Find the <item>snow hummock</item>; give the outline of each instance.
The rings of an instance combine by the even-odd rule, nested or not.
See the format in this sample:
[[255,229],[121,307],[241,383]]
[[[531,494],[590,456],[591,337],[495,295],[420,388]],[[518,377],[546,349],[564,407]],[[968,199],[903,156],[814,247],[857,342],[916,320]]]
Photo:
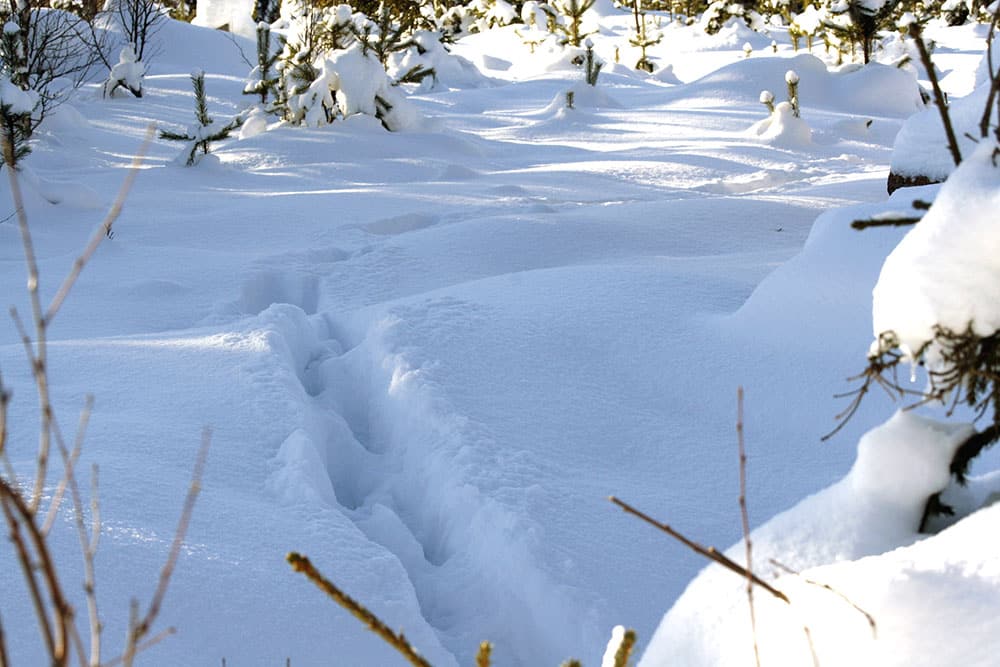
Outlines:
[[902,350],[912,355],[933,338],[936,324],[960,334],[971,326],[974,334],[985,337],[1000,329],[1000,234],[995,220],[1000,206],[1000,169],[994,163],[995,143],[984,140],[975,151],[966,157],[941,188],[930,210],[886,259],[873,294],[873,332],[877,338],[890,331]]
[[[778,146],[801,149],[809,146],[812,142],[812,131],[808,124],[802,118],[795,116],[792,105],[785,100],[775,105],[774,110],[768,117],[754,124],[748,131],[750,135]],[[761,100],[766,99],[762,93]]]
[[[899,615],[925,613],[933,608],[944,617],[954,613],[969,618],[961,609],[934,608],[938,600],[909,600],[907,609],[899,609],[871,594],[885,594],[886,581],[869,590],[860,578],[850,579],[851,567],[867,568],[871,558],[896,558],[894,550],[913,544],[927,498],[947,487],[950,478],[949,465],[956,449],[973,431],[972,425],[944,423],[901,410],[888,421],[860,438],[855,464],[842,480],[806,499],[752,532],[754,570],[791,598],[791,605],[778,601],[758,587],[755,596],[757,640],[761,653],[761,664],[793,667],[812,663],[801,626],[808,625],[820,665],[886,664],[870,657],[895,653],[896,661],[887,664],[913,664],[903,636],[880,631],[879,647],[873,647],[865,618],[835,594],[805,583],[805,578],[823,580],[816,568],[836,565],[842,573],[836,585],[879,620],[894,621],[899,629],[909,627]],[[643,667],[675,665],[753,665],[753,654],[744,578],[713,564],[704,569],[665,616],[639,664]],[[742,565],[746,560],[742,541],[726,551],[726,555]],[[776,568],[771,559],[803,576],[767,576]],[[905,576],[894,581],[895,595],[907,587]]]

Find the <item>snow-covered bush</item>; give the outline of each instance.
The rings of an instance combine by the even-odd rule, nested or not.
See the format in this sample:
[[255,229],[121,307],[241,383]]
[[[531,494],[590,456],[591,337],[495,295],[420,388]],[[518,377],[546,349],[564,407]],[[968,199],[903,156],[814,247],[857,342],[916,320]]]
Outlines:
[[103,87],[103,97],[112,97],[117,89],[123,88],[129,91],[134,97],[141,98],[143,93],[142,86],[146,69],[144,64],[138,58],[131,44],[122,47],[119,57],[119,62],[113,66]]
[[1,164],[16,168],[21,160],[31,151],[28,141],[30,135],[25,129],[30,126],[31,115],[39,104],[38,95],[33,91],[25,91],[15,85],[6,76],[0,75],[0,137],[3,159]]
[[228,123],[221,125],[215,122],[208,114],[205,90],[204,71],[193,72],[191,77],[195,99],[195,109],[196,123],[192,125],[183,133],[166,130],[161,130],[159,134],[160,138],[176,141],[182,141],[188,144],[184,152],[186,166],[191,166],[195,164],[199,149],[203,155],[208,154],[211,142],[218,141],[229,137],[231,132],[240,126],[242,120],[238,115]]

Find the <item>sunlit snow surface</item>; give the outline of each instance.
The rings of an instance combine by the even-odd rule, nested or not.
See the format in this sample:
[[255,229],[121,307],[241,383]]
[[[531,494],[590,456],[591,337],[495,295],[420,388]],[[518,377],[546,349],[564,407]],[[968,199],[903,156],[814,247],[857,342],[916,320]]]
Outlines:
[[[177,145],[154,141],[122,214],[51,327],[51,373],[60,425],[69,434],[87,393],[97,396],[79,471],[99,463],[104,535],[96,566],[108,657],[121,646],[130,596],[148,600],[169,545],[203,425],[214,427],[208,473],[161,620],[179,631],[143,657],[147,664],[316,665],[399,665],[399,658],[284,564],[285,552],[296,549],[408,637],[436,665],[470,664],[480,640],[492,640],[497,665],[554,665],[572,655],[597,664],[615,625],[635,627],[645,646],[664,613],[704,563],[606,502],[612,492],[708,543],[726,546],[738,540],[735,387],[745,385],[751,516],[755,525],[841,478],[851,465],[858,436],[885,420],[894,408],[874,396],[834,442],[817,443],[843,405],[831,398],[863,364],[870,336],[871,289],[883,260],[902,235],[896,230],[850,231],[849,220],[882,212],[890,145],[916,100],[914,75],[888,68],[831,73],[812,55],[769,54],[770,40],[732,25],[714,38],[669,24],[655,58],[662,75],[650,78],[629,68],[638,55],[623,47],[631,16],[605,7],[595,47],[608,64],[595,91],[580,90],[580,75],[563,52],[530,53],[510,28],[461,40],[437,89],[410,96],[420,128],[390,134],[371,116],[355,116],[318,129],[257,125],[240,140],[223,141],[193,169],[176,165]],[[102,100],[97,82],[82,90],[43,127],[22,178],[47,299],[115,197],[148,122],[183,128],[193,112],[189,72],[204,68],[211,115],[227,119],[256,100],[241,94],[253,46],[217,32],[170,23],[162,30],[163,52],[147,64],[143,99]],[[964,523],[910,549],[925,589],[906,589],[916,601],[935,590],[942,604],[978,606],[998,579]],[[36,436],[33,388],[16,329],[0,328],[0,371],[12,389],[9,451],[19,472],[31,472]],[[37,664],[41,648],[16,565],[6,548],[0,557],[0,608],[13,664]],[[802,111],[812,142],[783,146],[747,132],[768,113],[758,101],[761,90],[783,91],[785,71],[799,72]],[[10,220],[0,223],[0,266],[9,301],[28,314],[19,232]],[[83,609],[72,519],[67,511],[54,534],[67,588]],[[927,656],[927,636],[895,612],[900,630],[885,656]],[[935,564],[951,565],[979,572],[966,589],[935,587]],[[904,576],[893,555],[868,566],[872,576]],[[1000,637],[986,612],[978,617],[983,637]],[[994,512],[970,518],[996,533]],[[578,91],[574,110],[562,104],[569,89]],[[894,195],[891,207],[908,206],[907,193]],[[914,603],[914,625],[930,614]],[[14,211],[5,185],[0,205]]]

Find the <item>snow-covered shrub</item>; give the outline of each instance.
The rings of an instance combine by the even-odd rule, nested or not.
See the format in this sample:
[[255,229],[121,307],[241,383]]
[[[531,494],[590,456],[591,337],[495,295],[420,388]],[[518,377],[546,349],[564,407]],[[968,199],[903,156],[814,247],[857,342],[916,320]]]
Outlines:
[[515,8],[505,0],[472,0],[467,6],[467,10],[474,18],[473,31],[482,32],[494,28],[509,25],[517,21],[519,17]]
[[203,154],[208,154],[211,142],[218,141],[229,137],[231,132],[239,127],[242,119],[238,116],[224,125],[217,124],[208,114],[205,90],[204,72],[198,71],[191,74],[191,78],[195,97],[195,109],[196,123],[192,125],[183,133],[166,130],[161,130],[159,134],[160,138],[176,141],[182,141],[188,144],[182,155],[186,155],[185,162],[186,166],[192,166],[196,161],[199,149]]
[[113,66],[103,87],[103,97],[112,97],[117,89],[123,88],[129,91],[134,97],[141,98],[143,93],[142,86],[146,69],[145,64],[139,60],[131,44],[122,47],[119,57],[119,62]]
[[[285,121],[316,127],[333,122],[337,117],[347,117],[359,113],[374,116],[390,131],[402,129],[414,124],[415,114],[374,55],[359,44],[347,49],[336,51],[307,65],[311,73],[308,82],[290,89],[285,104]],[[304,63],[299,63],[299,70],[305,70]]]
[[604,63],[601,59],[596,56],[593,49],[593,42],[588,38],[585,43],[585,50],[583,56],[582,65],[584,72],[584,77],[587,84],[591,86],[596,86],[599,75]]

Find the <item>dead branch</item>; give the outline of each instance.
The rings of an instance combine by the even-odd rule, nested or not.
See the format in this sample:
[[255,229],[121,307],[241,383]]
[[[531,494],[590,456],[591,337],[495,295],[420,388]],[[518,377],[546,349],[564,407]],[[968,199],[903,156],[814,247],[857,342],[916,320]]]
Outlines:
[[962,157],[952,124],[947,104],[939,84],[937,75],[928,50],[922,36],[922,30],[918,22],[915,21],[909,24],[909,35],[914,41],[919,53],[921,61],[928,75],[932,88],[935,104],[939,110],[948,143],[948,147],[956,167],[961,163]]
[[385,642],[397,650],[413,667],[430,667],[430,663],[419,654],[401,632],[397,633],[390,628],[376,615],[359,602],[352,598],[323,576],[312,564],[307,557],[291,551],[285,558],[293,570],[303,574],[332,599],[362,622]]
[[746,568],[734,562],[714,547],[706,547],[690,539],[667,524],[660,522],[616,497],[612,496],[608,499],[626,512],[635,516],[666,533],[695,552],[721,565],[725,568],[739,575],[748,579],[785,603],[790,604],[790,600],[785,594],[757,576]]

